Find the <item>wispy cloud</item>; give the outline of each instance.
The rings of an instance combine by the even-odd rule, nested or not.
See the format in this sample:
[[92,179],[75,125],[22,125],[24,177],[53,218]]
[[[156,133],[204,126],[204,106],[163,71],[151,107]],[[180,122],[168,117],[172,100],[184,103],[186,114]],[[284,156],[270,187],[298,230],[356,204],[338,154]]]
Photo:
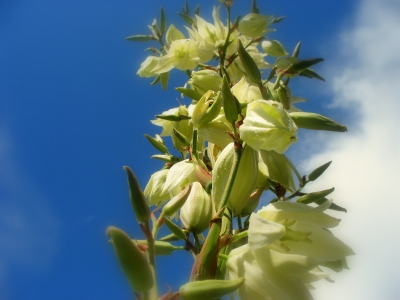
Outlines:
[[33,269],[39,272],[47,267],[55,254],[59,230],[59,223],[50,208],[45,198],[31,180],[24,175],[23,168],[21,168],[13,155],[13,146],[10,134],[4,125],[0,123],[0,293],[4,299],[8,299],[8,293],[7,286],[11,285],[9,276],[8,275],[12,269],[20,268]]
[[[398,193],[400,162],[399,158],[400,150],[399,120],[400,104],[400,42],[398,31],[400,27],[400,2],[388,0],[382,1],[366,0],[361,2],[353,27],[342,33],[339,47],[345,50],[338,63],[345,68],[339,75],[328,81],[333,82],[334,99],[332,105],[344,108],[350,111],[348,123],[352,124],[348,133],[321,138],[325,146],[317,156],[305,163],[305,168],[310,170],[332,159],[332,166],[314,186],[315,190],[328,188],[334,185],[336,189],[333,195],[335,202],[347,208],[349,214],[339,216],[344,220],[335,233],[353,247],[357,255],[349,259],[351,269],[335,276],[336,284],[323,283],[317,285],[316,298],[327,300],[339,299],[346,300],[354,299],[373,300],[380,299],[391,300],[397,299],[400,292],[397,273],[400,268],[399,252],[400,246],[400,227],[399,221],[400,201]],[[357,118],[357,125],[352,121]]]

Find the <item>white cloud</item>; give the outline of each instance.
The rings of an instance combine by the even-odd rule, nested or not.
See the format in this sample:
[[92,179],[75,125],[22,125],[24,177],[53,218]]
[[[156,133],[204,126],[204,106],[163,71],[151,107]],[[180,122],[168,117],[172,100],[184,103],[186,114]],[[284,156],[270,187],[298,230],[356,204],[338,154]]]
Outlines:
[[350,118],[348,123],[358,125],[349,127],[349,132],[345,134],[329,135],[330,141],[326,136],[322,138],[324,149],[304,165],[306,169],[310,170],[328,161],[333,160],[331,167],[313,186],[313,190],[324,189],[335,186],[334,201],[348,209],[348,213],[339,215],[343,220],[335,233],[353,247],[357,255],[349,259],[350,270],[333,276],[336,281],[335,285],[324,282],[317,284],[316,299],[331,300],[337,299],[348,300],[352,299],[374,300],[381,299],[390,300],[399,299],[400,287],[397,274],[400,267],[399,253],[400,249],[400,201],[397,189],[400,179],[399,173],[400,167],[400,137],[398,123],[400,111],[400,42],[398,31],[400,27],[400,2],[388,0],[382,1],[366,0],[361,2],[353,28],[343,33],[341,43],[345,50],[344,54],[336,64],[346,67],[333,80],[334,101],[332,105],[353,110],[349,117],[358,119],[356,124]]
[[22,168],[20,168],[13,154],[13,145],[9,133],[4,125],[0,123],[0,236],[0,293],[3,299],[8,299],[9,272],[13,269],[33,269],[36,271],[40,271],[48,267],[55,253],[60,224],[49,207],[47,202],[30,179],[25,176]]

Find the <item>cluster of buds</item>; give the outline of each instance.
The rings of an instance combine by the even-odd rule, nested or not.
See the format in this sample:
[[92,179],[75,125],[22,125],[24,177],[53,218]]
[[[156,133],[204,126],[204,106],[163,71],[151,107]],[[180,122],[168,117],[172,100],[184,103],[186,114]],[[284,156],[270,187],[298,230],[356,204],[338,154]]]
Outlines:
[[[227,10],[228,20],[224,24],[220,18],[220,7],[213,7],[213,24],[200,17],[198,6],[191,16],[187,3],[180,14],[188,24],[186,35],[172,24],[168,27],[162,7],[159,21],[155,20],[150,27],[152,35],[137,35],[126,38],[132,41],[156,41],[160,46],[149,48],[153,53],[144,60],[137,73],[140,77],[156,77],[152,84],[160,83],[165,90],[171,70],[176,69],[185,71],[189,78],[184,85],[175,89],[189,102],[160,113],[152,123],[163,128],[158,136],[144,135],[159,153],[151,157],[163,162],[161,168],[152,175],[143,192],[132,171],[126,167],[131,201],[136,216],[146,240],[133,240],[119,228],[111,227],[107,230],[119,261],[138,299],[158,299],[155,259],[155,255],[168,255],[175,251],[184,250],[190,253],[194,259],[190,280],[177,291],[165,294],[159,299],[216,299],[235,292],[241,299],[311,299],[312,282],[322,279],[330,280],[328,272],[321,267],[339,271],[347,267],[346,258],[354,253],[328,230],[339,225],[339,220],[330,216],[328,210],[347,211],[326,198],[334,189],[312,192],[303,191],[308,182],[318,179],[329,166],[330,162],[319,167],[309,174],[302,176],[284,152],[298,140],[298,128],[344,132],[346,127],[322,115],[302,111],[293,105],[306,100],[292,95],[289,85],[291,79],[299,76],[324,80],[310,68],[324,60],[320,58],[299,59],[300,42],[290,56],[281,43],[266,37],[283,18],[261,15],[254,0],[249,14],[232,22],[230,18],[231,1],[221,1]],[[165,225],[171,233],[162,237],[157,237],[160,228]],[[171,138],[174,149],[169,149],[163,141],[167,137]]]

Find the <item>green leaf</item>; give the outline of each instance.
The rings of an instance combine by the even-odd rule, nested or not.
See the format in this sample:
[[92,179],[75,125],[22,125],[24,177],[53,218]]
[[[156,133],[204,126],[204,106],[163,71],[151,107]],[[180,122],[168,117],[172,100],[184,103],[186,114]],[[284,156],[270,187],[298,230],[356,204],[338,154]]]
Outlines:
[[165,13],[162,7],[160,7],[160,29],[161,33],[164,33],[166,30],[166,18]]
[[185,240],[186,239],[186,235],[184,231],[174,223],[168,218],[165,218],[164,221],[164,223],[168,228],[177,238],[181,240]]
[[272,24],[281,22],[285,17],[286,16],[282,16],[280,17],[274,18],[269,22]]
[[305,195],[298,198],[297,201],[299,203],[308,204],[313,203],[322,199],[333,192],[334,190],[334,188],[330,188],[332,189],[324,190],[322,191],[309,193]]
[[158,40],[152,35],[134,35],[132,36],[127,37],[124,39],[128,41],[141,42],[145,42],[153,40]]
[[304,70],[298,75],[303,76],[310,78],[315,78],[325,82],[325,79],[318,74],[314,71],[310,69],[306,69]]
[[156,115],[156,118],[163,119],[163,120],[179,122],[180,121],[189,119],[192,117],[180,115],[164,115],[160,114],[162,115]]
[[330,165],[333,162],[331,161],[328,162],[312,171],[308,176],[308,180],[311,181],[313,181],[320,177],[326,170]]
[[310,58],[312,59],[301,60],[292,64],[287,70],[289,71],[296,72],[300,72],[306,69],[323,61],[325,60],[322,58]]
[[300,128],[315,130],[320,130],[340,132],[347,132],[347,127],[336,122],[324,116],[318,114],[306,112],[291,112],[290,115],[295,124]]
[[198,4],[195,9],[194,12],[194,14],[199,16],[200,14],[200,4]]

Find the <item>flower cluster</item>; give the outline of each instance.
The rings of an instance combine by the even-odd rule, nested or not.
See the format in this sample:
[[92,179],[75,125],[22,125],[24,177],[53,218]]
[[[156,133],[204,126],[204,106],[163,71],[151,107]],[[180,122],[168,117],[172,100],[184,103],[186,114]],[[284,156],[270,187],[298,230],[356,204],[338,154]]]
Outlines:
[[[114,227],[108,230],[121,266],[135,291],[142,292],[145,299],[158,299],[154,255],[167,255],[176,250],[188,250],[195,258],[189,283],[181,287],[179,292],[164,295],[165,299],[213,299],[235,292],[243,299],[311,299],[312,281],[330,278],[325,268],[339,271],[346,266],[345,258],[353,254],[352,250],[332,234],[330,229],[339,225],[339,220],[328,215],[327,210],[346,210],[326,198],[334,189],[314,192],[303,192],[304,187],[322,175],[330,163],[319,167],[309,174],[302,176],[284,152],[298,140],[298,128],[335,131],[346,131],[346,127],[326,117],[310,112],[303,112],[293,105],[306,99],[293,96],[289,86],[290,80],[298,76],[324,80],[311,67],[321,62],[321,58],[299,59],[300,42],[290,57],[281,42],[266,37],[283,18],[261,15],[254,0],[250,14],[231,22],[230,17],[231,0],[221,1],[226,8],[228,21],[221,22],[220,7],[213,7],[213,24],[200,17],[197,8],[194,15],[190,15],[187,4],[180,14],[187,23],[186,35],[172,24],[167,28],[165,14],[161,8],[160,19],[149,26],[153,34],[130,36],[129,41],[157,41],[160,48],[150,47],[153,53],[144,60],[137,73],[140,77],[155,77],[153,84],[160,82],[166,89],[171,69],[186,71],[189,79],[178,90],[187,103],[160,113],[152,123],[162,128],[156,136],[144,135],[159,153],[152,156],[164,163],[161,169],[153,173],[143,192],[133,173],[127,168],[131,202],[146,239],[142,242],[132,242],[126,234]],[[157,239],[158,230],[165,225],[171,234]],[[171,138],[174,149],[170,151],[164,142],[165,137]],[[134,259],[126,259],[131,251],[142,269],[134,267]],[[142,271],[150,274],[147,281],[137,275]],[[157,213],[150,213],[151,206],[156,206]]]

